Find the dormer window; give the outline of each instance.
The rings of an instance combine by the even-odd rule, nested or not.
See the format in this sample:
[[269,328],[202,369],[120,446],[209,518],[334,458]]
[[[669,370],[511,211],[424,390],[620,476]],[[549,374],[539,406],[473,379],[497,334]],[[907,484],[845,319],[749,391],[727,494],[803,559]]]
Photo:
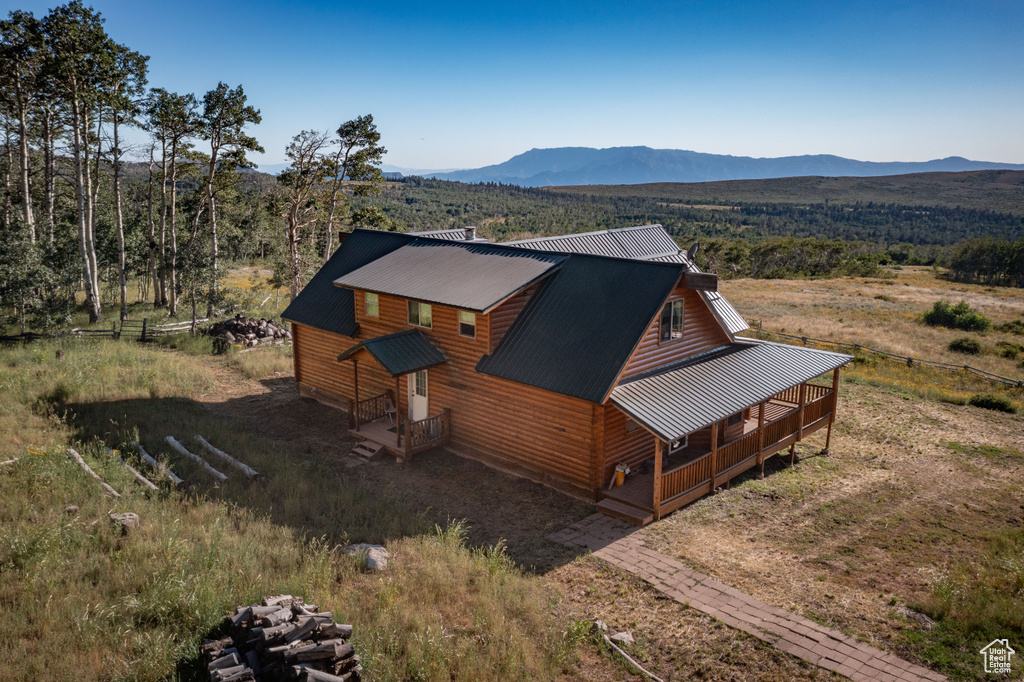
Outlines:
[[681,299],[666,303],[662,311],[660,319],[660,328],[659,341],[664,342],[679,339],[683,337],[683,323],[684,301]]
[[366,292],[365,295],[365,315],[372,317],[379,317],[379,294]]
[[408,319],[409,323],[414,325],[428,328],[432,328],[432,310],[430,304],[414,301],[408,301]]
[[476,330],[476,314],[468,311],[459,311],[459,335],[470,338],[475,338]]

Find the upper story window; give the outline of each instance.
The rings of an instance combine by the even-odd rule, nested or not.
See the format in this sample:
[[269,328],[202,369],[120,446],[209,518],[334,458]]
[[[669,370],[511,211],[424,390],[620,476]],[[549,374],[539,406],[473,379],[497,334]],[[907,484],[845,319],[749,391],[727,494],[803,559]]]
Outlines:
[[431,305],[425,303],[413,301],[408,301],[408,319],[410,324],[430,328],[432,327],[432,312]]
[[681,299],[666,303],[662,311],[660,319],[660,328],[659,341],[663,342],[682,338],[683,334],[683,323],[684,301]]
[[464,337],[475,338],[476,332],[476,314],[468,311],[459,311],[459,334]]
[[379,317],[379,294],[366,292],[365,295],[365,314],[368,316]]

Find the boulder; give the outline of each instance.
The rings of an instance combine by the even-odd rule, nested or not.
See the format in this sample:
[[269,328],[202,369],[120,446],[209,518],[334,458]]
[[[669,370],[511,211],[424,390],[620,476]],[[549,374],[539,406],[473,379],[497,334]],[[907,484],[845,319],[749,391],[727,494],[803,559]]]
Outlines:
[[610,639],[617,644],[628,646],[632,645],[636,642],[630,632],[619,632],[610,636]]
[[365,569],[375,572],[387,570],[388,565],[389,551],[382,546],[363,543],[350,545],[345,547],[342,551],[347,554],[355,554],[365,557]]
[[131,530],[136,528],[140,525],[140,520],[137,514],[130,512],[124,512],[120,513],[110,513],[109,516],[112,522],[113,523],[121,528],[122,532],[126,534]]

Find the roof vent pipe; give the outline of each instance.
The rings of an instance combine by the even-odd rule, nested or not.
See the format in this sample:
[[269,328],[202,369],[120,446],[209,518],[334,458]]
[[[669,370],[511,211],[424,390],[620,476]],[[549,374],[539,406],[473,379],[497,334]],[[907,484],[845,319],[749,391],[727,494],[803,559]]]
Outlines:
[[465,241],[475,241],[475,236],[476,226],[467,226],[463,228],[465,232],[465,238],[464,236]]

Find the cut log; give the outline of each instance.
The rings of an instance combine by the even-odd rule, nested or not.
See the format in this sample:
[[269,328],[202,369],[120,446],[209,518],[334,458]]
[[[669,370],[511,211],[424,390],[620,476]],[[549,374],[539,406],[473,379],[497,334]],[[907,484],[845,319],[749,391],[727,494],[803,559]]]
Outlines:
[[165,439],[168,444],[179,453],[192,459],[201,465],[213,476],[220,481],[226,481],[228,477],[226,475],[210,466],[207,462],[187,449],[172,436],[166,436]]
[[343,624],[331,623],[320,626],[320,635],[324,637],[339,637],[343,639],[347,639],[351,637],[353,632],[353,627],[349,624]]
[[230,620],[233,626],[238,627],[250,620],[253,614],[253,610],[252,607],[247,607],[243,608],[240,608],[234,616],[228,616],[227,619]]
[[237,665],[236,666],[228,667],[210,671],[211,673],[211,679],[223,681],[223,680],[233,678],[240,673],[248,671],[251,672],[246,665]]
[[[119,461],[129,470],[140,484],[152,491],[157,491],[160,489],[157,486],[143,476],[140,472],[130,465],[122,458],[118,456]],[[108,447],[104,448],[110,455],[116,455],[116,453]]]
[[329,659],[342,659],[346,658],[354,653],[354,646],[350,643],[346,643],[341,640],[334,640],[331,642],[325,642],[308,649],[303,649],[295,653],[295,657],[301,662]]
[[184,487],[185,482],[167,467],[153,458],[143,447],[139,442],[134,442],[131,444],[138,448],[141,458],[155,470],[170,479],[176,488],[180,488]]
[[208,671],[211,673],[216,670],[233,668],[239,666],[241,662],[236,648],[231,648],[223,651],[221,656],[208,665]]
[[14,458],[9,460],[8,460],[1,462],[0,461],[0,466],[4,466],[12,464],[17,462],[21,458]]
[[291,620],[292,614],[290,608],[285,608],[273,612],[260,617],[259,622],[264,628],[271,628]]
[[307,617],[299,622],[299,624],[296,628],[285,635],[285,641],[290,643],[296,640],[304,638],[312,632],[317,627],[317,623],[315,619],[311,617]]
[[79,453],[72,448],[68,448],[67,452],[78,464],[83,470],[94,478],[99,481],[105,492],[109,495],[115,498],[119,498],[122,496],[109,485],[97,474],[90,468]]
[[225,452],[217,448],[204,439],[201,435],[196,435],[195,438],[207,451],[223,459],[233,466],[241,470],[248,477],[253,479],[259,477],[259,473],[245,464],[235,459]]
[[309,667],[298,665],[292,668],[295,675],[301,680],[312,682],[349,682],[361,672],[361,666],[357,666],[352,671],[340,676],[335,675]]
[[271,606],[276,606],[285,602],[289,605],[294,601],[297,601],[290,595],[276,595],[278,596],[267,597],[263,599],[262,604],[264,607]]

